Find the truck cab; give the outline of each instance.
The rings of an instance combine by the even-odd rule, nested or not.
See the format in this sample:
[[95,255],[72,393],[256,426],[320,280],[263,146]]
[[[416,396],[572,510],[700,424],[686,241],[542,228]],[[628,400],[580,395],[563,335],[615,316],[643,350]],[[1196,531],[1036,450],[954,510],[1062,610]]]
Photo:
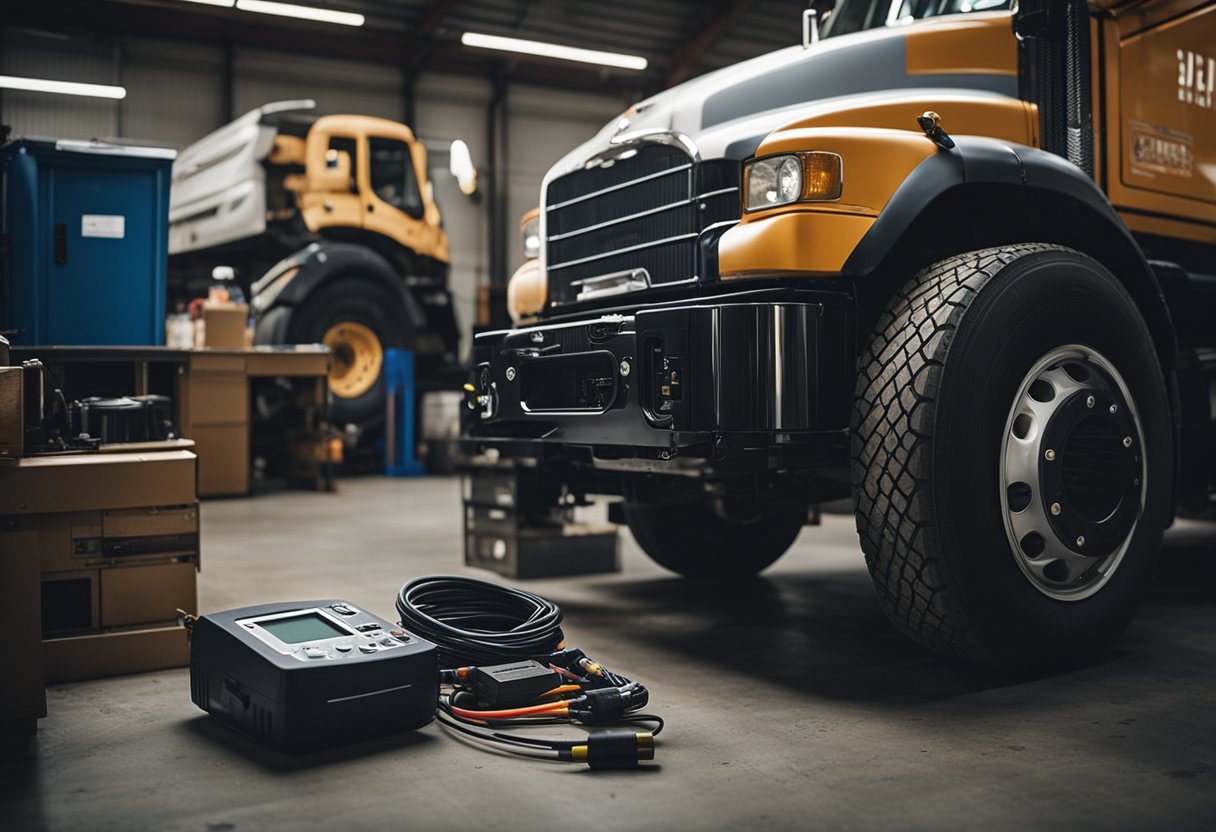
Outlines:
[[315,121],[302,144],[280,136],[277,157],[286,165],[302,164],[303,174],[285,181],[285,187],[296,194],[302,220],[310,232],[370,244],[391,258],[399,257],[398,251],[443,262],[449,261],[448,238],[442,226],[427,169],[427,150],[408,127],[385,119],[363,116],[326,116]]
[[689,577],[753,575],[781,557],[819,501],[851,496],[860,540],[880,601],[897,628],[933,649],[986,662],[1035,664],[1076,661],[1109,645],[1125,628],[1151,573],[1161,535],[1177,510],[1211,513],[1216,486],[1216,280],[1216,182],[1202,173],[1216,163],[1216,110],[1210,108],[1216,9],[1206,3],[845,0],[815,4],[803,21],[804,43],[687,82],[631,107],[552,168],[542,182],[537,268],[520,270],[510,291],[516,328],[477,336],[465,436],[469,448],[547,467],[572,493],[619,496],[611,510],[656,562]]
[[321,342],[335,351],[330,381],[338,421],[371,435],[384,419],[382,368],[386,348],[413,349],[423,380],[454,365],[459,351],[459,338],[447,281],[449,244],[429,176],[427,147],[407,125],[364,115],[309,116],[312,100],[274,102],[252,111],[185,149],[174,166],[169,237],[171,285],[181,295],[197,294],[215,265],[233,265],[250,293],[258,344]]

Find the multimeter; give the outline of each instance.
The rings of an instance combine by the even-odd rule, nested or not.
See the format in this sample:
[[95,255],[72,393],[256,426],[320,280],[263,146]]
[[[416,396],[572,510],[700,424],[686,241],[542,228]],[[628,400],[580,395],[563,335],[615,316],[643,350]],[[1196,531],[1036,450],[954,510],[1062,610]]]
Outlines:
[[436,646],[350,603],[333,599],[253,606],[202,615],[192,623],[190,677],[192,702],[218,719],[268,745],[287,751],[315,750],[420,727],[434,719],[439,680]]

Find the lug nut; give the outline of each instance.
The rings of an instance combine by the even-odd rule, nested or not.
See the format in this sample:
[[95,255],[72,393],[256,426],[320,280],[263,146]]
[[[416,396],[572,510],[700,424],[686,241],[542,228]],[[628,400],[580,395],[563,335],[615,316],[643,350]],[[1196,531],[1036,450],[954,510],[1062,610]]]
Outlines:
[[508,367],[505,372],[506,377],[508,381],[513,381],[516,376],[516,371],[514,367]]
[[1085,536],[1078,536],[1076,540],[1076,545],[1079,547],[1084,546],[1085,542]]
[[1052,449],[1047,449],[1045,452],[1045,459],[1048,461],[1054,461],[1056,457],[1056,452]]
[[1087,397],[1086,404],[1087,408],[1094,408],[1096,401],[1094,396],[1091,395]]
[[1122,441],[1124,448],[1130,448],[1133,440],[1130,436],[1125,436]]
[[1118,404],[1111,404],[1109,408],[1109,413],[1113,415],[1117,412],[1118,408]]
[[1057,501],[1050,506],[1051,515],[1056,516],[1060,515],[1061,511],[1061,506]]
[[620,362],[619,369],[620,375],[623,377],[627,377],[631,371],[631,366],[627,360],[623,360]]

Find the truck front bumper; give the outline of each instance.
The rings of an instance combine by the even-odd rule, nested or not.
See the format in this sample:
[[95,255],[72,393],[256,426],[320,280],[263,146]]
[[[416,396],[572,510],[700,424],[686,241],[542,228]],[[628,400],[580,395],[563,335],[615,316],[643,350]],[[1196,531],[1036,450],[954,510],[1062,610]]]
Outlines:
[[665,463],[676,458],[721,460],[739,451],[804,457],[808,461],[841,462],[849,416],[855,364],[854,313],[847,297],[805,291],[777,290],[642,308],[632,312],[481,334],[475,340],[464,431],[465,448],[473,453],[491,446],[510,456],[540,458],[567,457],[576,461],[638,460]]

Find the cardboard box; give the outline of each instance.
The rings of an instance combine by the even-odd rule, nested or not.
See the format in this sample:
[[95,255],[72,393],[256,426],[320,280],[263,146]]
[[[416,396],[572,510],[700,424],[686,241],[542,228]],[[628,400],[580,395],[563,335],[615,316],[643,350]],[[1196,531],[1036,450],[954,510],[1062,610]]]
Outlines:
[[29,532],[36,535],[36,551],[39,555],[42,573],[66,572],[111,565],[118,561],[127,564],[165,562],[167,558],[187,555],[198,557],[198,504],[190,503],[185,505],[85,512],[70,512],[4,517],[4,529],[0,531],[0,552],[8,548],[7,530]]
[[151,644],[152,656],[123,655],[113,664],[106,658],[114,655],[111,649],[103,649],[100,657],[91,654],[92,646],[113,644],[97,636],[124,635],[132,631],[146,633],[148,629],[176,628],[177,610],[193,611],[197,609],[196,560],[183,562],[142,565],[130,565],[41,574],[41,589],[32,594],[40,600],[40,643],[55,652],[55,672],[47,671],[47,681],[89,678],[181,665],[169,664],[158,637],[125,637],[116,642],[129,651],[137,651]]
[[204,346],[209,348],[242,349],[246,347],[246,337],[249,314],[249,307],[245,304],[219,304],[205,303],[203,307],[203,317],[205,328],[205,339]]
[[249,466],[250,462],[248,429],[246,425],[201,425],[196,423],[193,428],[193,437],[198,450],[199,460],[198,493],[205,496],[237,496],[247,494],[250,488]]
[[194,561],[110,569],[102,570],[100,598],[101,624],[103,628],[137,625],[175,620],[179,609],[192,613],[197,610],[196,577],[197,566]]
[[[14,562],[37,573],[36,585],[22,589],[25,601],[37,604],[32,620],[37,626],[48,681],[65,681],[183,665],[188,660],[185,631],[174,623],[178,609],[196,609],[196,574],[199,560],[198,511],[196,492],[196,457],[187,450],[169,450],[161,452],[69,455],[26,458],[0,468],[0,566]],[[0,579],[0,594],[9,588],[7,579]]]
[[23,394],[23,368],[0,366],[0,460],[19,458],[23,452],[23,411],[24,407]]
[[246,354],[242,352],[217,352],[195,351],[190,354],[189,369],[192,374],[201,372],[212,373],[245,373],[246,363]]
[[[0,692],[0,747],[18,746],[21,740],[34,732],[38,719],[46,716],[43,651],[42,647],[37,534],[30,532],[10,532],[5,535],[8,544],[0,551],[0,624],[8,667]],[[7,750],[2,750],[0,758],[8,757]]]
[[185,666],[189,663],[189,647],[186,629],[171,622],[165,622],[159,625],[100,633],[49,639],[42,641],[46,683],[58,683]]
[[246,425],[250,418],[249,385],[245,372],[213,371],[200,371],[192,368],[187,381],[190,409],[191,427],[201,424],[233,424]]
[[23,458],[15,465],[0,466],[0,515],[24,515],[188,504],[196,502],[195,478],[196,456],[189,450],[173,450],[164,452],[67,455]]
[[197,507],[191,504],[184,506],[168,509],[159,506],[120,510],[109,510],[104,512],[102,524],[102,534],[108,538],[115,538],[145,536],[164,536],[198,534],[199,520]]
[[[87,545],[83,541],[99,540],[102,536],[102,511],[88,512],[73,512],[5,518],[6,528],[36,535],[36,551],[42,573],[57,572],[70,572],[93,566],[76,552],[76,541],[82,541],[81,546]],[[0,531],[0,551],[6,551],[9,545],[7,535]],[[94,557],[100,557],[99,551]]]
[[303,377],[314,376],[322,379],[328,375],[332,354],[327,348],[318,346],[297,346],[289,350],[278,347],[257,346],[246,354],[246,374],[251,377],[269,377],[280,376]]
[[245,370],[246,354],[196,352],[191,355],[188,374],[182,387],[180,415],[182,430],[194,440],[199,458],[198,490],[199,496],[230,496],[247,494],[249,489],[249,431],[250,417],[249,382]]
[[[312,377],[312,384],[299,385],[296,392],[305,394],[297,406],[324,408],[326,403],[326,377],[331,356],[328,349],[320,346],[264,347],[235,350],[197,350],[190,354],[187,372],[179,389],[177,417],[181,433],[195,441],[199,458],[198,496],[231,496],[247,494],[250,488],[249,457],[251,413],[250,398],[250,379],[257,377]],[[300,479],[318,479],[316,473]],[[312,433],[326,434],[319,428]]]

